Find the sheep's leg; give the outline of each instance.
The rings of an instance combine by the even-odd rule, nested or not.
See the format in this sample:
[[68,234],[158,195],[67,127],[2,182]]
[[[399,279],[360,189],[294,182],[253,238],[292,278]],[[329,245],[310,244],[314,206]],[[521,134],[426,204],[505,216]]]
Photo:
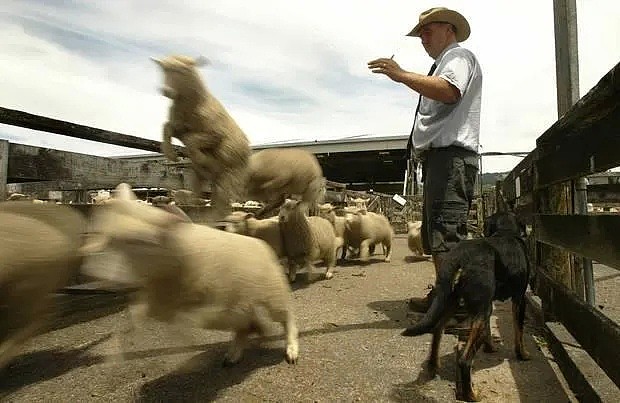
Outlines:
[[173,136],[172,126],[170,122],[166,122],[163,127],[163,140],[160,147],[161,151],[168,160],[175,162],[179,160],[179,158],[173,146],[171,141]]
[[233,365],[239,362],[242,356],[244,351],[248,344],[248,337],[250,333],[250,329],[243,329],[241,330],[237,330],[226,355],[223,365],[228,366]]
[[275,199],[270,201],[255,213],[255,217],[258,219],[262,219],[263,218],[269,213],[275,209],[280,207],[284,203],[286,199],[286,196],[287,195],[283,194],[278,196],[279,197]]
[[371,243],[371,239],[364,239],[360,244],[359,252],[360,250],[359,256],[361,261],[365,262],[369,260],[369,251]]
[[288,267],[288,277],[290,282],[295,282],[296,278],[296,276],[297,264],[293,262],[289,262]]
[[18,330],[14,335],[9,336],[9,338],[1,343],[0,344],[0,369],[1,369],[8,364],[19,350],[23,343],[37,332],[40,327],[38,321],[35,321]]
[[314,265],[311,261],[307,261],[305,264],[305,268],[307,272],[307,281],[312,281],[314,278]]
[[296,364],[298,359],[298,352],[299,348],[298,341],[298,330],[293,312],[289,309],[273,308],[269,311],[273,320],[279,323],[284,327],[287,339],[286,350],[286,361],[290,364]]
[[384,261],[386,262],[390,262],[392,253],[392,249],[391,240],[389,239],[387,240],[386,240],[382,243],[384,251],[385,257]]

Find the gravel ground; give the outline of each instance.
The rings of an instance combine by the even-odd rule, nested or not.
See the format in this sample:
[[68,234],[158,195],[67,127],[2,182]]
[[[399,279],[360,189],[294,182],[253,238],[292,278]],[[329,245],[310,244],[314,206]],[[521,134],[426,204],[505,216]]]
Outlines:
[[[442,342],[442,367],[437,378],[427,380],[423,368],[430,346],[431,335],[406,339],[398,334],[408,322],[406,300],[412,296],[423,296],[433,279],[433,269],[430,261],[411,260],[404,236],[397,236],[392,262],[386,264],[377,255],[368,266],[354,262],[338,268],[333,279],[306,284],[304,274],[298,276],[298,284],[293,292],[300,334],[300,361],[293,367],[284,361],[284,340],[278,327],[274,326],[275,335],[251,345],[238,365],[228,368],[220,366],[230,335],[222,332],[198,330],[184,330],[151,321],[126,338],[130,345],[123,361],[114,360],[116,340],[111,334],[123,320],[122,297],[66,297],[61,301],[64,314],[55,324],[54,329],[30,341],[24,348],[24,353],[0,374],[0,400],[14,402],[235,401],[321,402],[350,401],[443,402],[455,400],[455,356],[456,335],[445,335]],[[560,383],[542,345],[536,344],[535,329],[527,326],[526,344],[534,359],[520,363],[514,358],[510,304],[497,303],[493,319],[493,332],[499,340],[499,351],[492,354],[479,352],[474,363],[473,383],[485,402],[566,402],[572,400]]]

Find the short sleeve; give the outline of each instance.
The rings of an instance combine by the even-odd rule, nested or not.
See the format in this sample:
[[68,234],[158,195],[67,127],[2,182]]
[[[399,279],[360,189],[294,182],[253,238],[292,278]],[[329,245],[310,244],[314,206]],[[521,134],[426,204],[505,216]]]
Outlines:
[[472,62],[465,52],[455,49],[455,51],[449,52],[446,54],[441,62],[442,65],[438,76],[444,79],[459,89],[461,97],[462,96],[469,83],[472,71]]

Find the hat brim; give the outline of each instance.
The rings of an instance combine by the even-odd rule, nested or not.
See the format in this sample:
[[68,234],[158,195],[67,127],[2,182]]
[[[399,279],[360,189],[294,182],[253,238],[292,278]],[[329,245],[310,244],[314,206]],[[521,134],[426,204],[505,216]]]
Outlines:
[[408,36],[419,37],[421,28],[425,25],[434,22],[444,22],[452,24],[456,27],[456,38],[457,42],[464,42],[470,35],[470,27],[468,21],[458,12],[451,10],[439,10],[430,14],[420,21],[407,35]]

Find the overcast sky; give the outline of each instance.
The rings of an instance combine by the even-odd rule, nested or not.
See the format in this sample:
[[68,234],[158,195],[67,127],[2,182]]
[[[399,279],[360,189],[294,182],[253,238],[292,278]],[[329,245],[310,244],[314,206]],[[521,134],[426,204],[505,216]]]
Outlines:
[[[393,57],[404,69],[425,73],[432,62],[417,39],[403,36],[417,23],[419,13],[439,4],[459,10],[470,22],[473,34],[461,45],[470,49],[478,56],[484,73],[481,136],[483,151],[531,151],[537,137],[557,119],[552,0],[493,1],[483,0],[457,1],[349,0],[260,0],[131,1],[127,0],[88,1],[72,0],[3,0],[0,18],[0,106],[160,141],[169,101],[156,91],[162,79],[159,69],[148,57],[172,54],[205,55],[213,64],[200,70],[211,92],[223,103],[254,145],[279,141],[332,139],[365,135],[400,135],[409,133],[418,95],[409,89],[368,71],[366,63],[377,57]],[[580,91],[583,95],[620,60],[620,0],[578,0]],[[98,155],[134,154],[138,151],[1,125],[0,137],[14,142]],[[483,172],[509,171],[520,159],[508,157],[485,158]]]

